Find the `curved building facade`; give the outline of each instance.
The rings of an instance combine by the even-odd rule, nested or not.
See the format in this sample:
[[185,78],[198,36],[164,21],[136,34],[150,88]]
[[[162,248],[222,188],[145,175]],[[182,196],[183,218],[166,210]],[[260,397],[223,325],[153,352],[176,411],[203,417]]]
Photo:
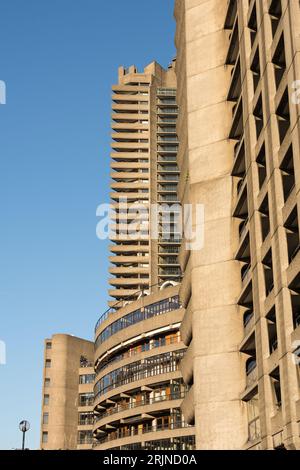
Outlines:
[[179,286],[171,286],[162,290],[158,290],[118,310],[104,315],[98,322],[95,333],[95,367],[94,406],[95,422],[93,430],[94,434],[94,449],[99,450],[115,449],[126,450],[136,449],[153,450],[167,449],[174,450],[182,449],[191,450],[195,447],[194,428],[184,421],[180,408],[188,390],[182,379],[180,363],[186,348],[181,340],[179,329],[184,313],[178,297]]

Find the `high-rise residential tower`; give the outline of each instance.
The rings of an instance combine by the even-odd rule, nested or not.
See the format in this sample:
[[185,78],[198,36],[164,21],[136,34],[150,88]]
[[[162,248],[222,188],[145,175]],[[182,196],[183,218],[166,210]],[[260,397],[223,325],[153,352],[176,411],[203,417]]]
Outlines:
[[[180,244],[180,235],[177,231],[176,218],[178,207],[168,208],[178,201],[177,194],[178,170],[176,159],[178,145],[176,133],[176,122],[177,116],[175,62],[166,71],[154,62],[146,67],[141,74],[133,65],[130,69],[119,68],[119,84],[113,87],[113,131],[112,174],[113,228],[112,263],[110,283],[113,287],[109,293],[115,300],[110,302],[111,309],[103,314],[95,327],[95,399],[94,404],[95,418],[94,433],[96,450],[119,449],[126,450],[193,449],[195,444],[194,427],[187,424],[183,418],[180,406],[189,388],[183,384],[180,363],[186,348],[182,342],[179,330],[184,311],[178,297],[181,272],[178,263],[178,252]],[[166,212],[171,214],[168,227],[164,226]],[[136,212],[140,213],[140,223],[136,221]]]
[[277,448],[300,449],[299,325],[300,287],[299,219],[300,161],[299,85],[300,73],[300,6],[298,0],[177,0],[175,5],[177,58],[178,102],[180,110],[177,129],[180,145],[177,159],[180,170],[179,196],[182,203],[203,204],[205,208],[205,242],[202,250],[188,251],[183,243],[179,257],[184,275],[179,297],[186,311],[181,329],[183,339],[188,348],[182,366],[184,381],[192,387],[182,405],[185,419],[196,426],[196,448],[201,449],[270,449]]
[[[176,160],[178,145],[176,130],[176,122],[177,118],[175,62],[166,70],[153,61],[140,74],[133,65],[127,71],[121,66],[119,70],[119,83],[112,88],[112,140],[111,166],[112,172],[111,195],[113,214],[111,255],[110,283],[113,288],[108,292],[113,299],[110,303],[111,307],[120,301],[120,306],[125,305],[127,296],[131,301],[139,296],[141,290],[147,291],[156,284],[160,285],[167,281],[179,282],[181,275],[177,255],[180,244],[180,238],[173,230],[174,226],[170,225],[170,233],[162,233],[161,220],[163,216],[163,205],[177,202],[177,193],[178,171]],[[154,206],[161,203],[161,209],[151,232],[150,221],[156,216]],[[152,232],[157,229],[157,234]]]

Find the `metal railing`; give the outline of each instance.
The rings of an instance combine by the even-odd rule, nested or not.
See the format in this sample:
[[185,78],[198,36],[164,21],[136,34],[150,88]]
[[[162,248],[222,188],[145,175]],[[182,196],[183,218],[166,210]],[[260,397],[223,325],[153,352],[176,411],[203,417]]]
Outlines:
[[119,439],[141,435],[148,433],[163,431],[168,430],[182,429],[190,427],[190,426],[182,421],[182,422],[167,424],[169,425],[153,426],[148,426],[142,429],[135,428],[123,430],[119,429],[111,433],[106,436],[99,438],[95,446],[108,442]]
[[177,350],[167,353],[165,353],[149,358],[152,362],[146,363],[147,359],[142,362],[141,360],[131,364],[127,365],[115,370],[104,376],[96,383],[94,388],[95,396],[95,400],[100,396],[112,390],[114,390],[124,385],[127,385],[147,378],[178,371],[180,367],[180,362],[184,354],[184,350]]
[[179,337],[173,337],[166,339],[165,344],[163,344],[163,342],[158,343],[160,344],[155,343],[151,346],[150,341],[147,345],[142,351],[134,349],[130,350],[125,353],[115,356],[111,359],[108,359],[107,362],[100,366],[97,366],[96,370],[97,374],[104,370],[111,365],[121,361],[125,359],[134,357],[143,352],[149,351],[163,346],[168,345],[179,343],[181,342],[181,338]]
[[105,418],[110,416],[124,411],[133,409],[166,401],[169,401],[183,399],[186,397],[187,393],[186,391],[184,392],[175,393],[167,395],[161,395],[153,397],[144,397],[139,401],[118,405],[114,407],[95,417],[95,423],[96,423]]
[[176,96],[176,89],[162,88],[158,88],[157,91],[157,95],[168,96]]
[[106,310],[100,317],[95,326],[95,332],[96,332],[100,325],[106,320],[111,316],[109,315],[115,314],[117,310],[123,306],[125,301],[133,301],[137,299],[135,298],[141,294],[141,297],[146,294],[148,295],[151,291],[154,288],[158,288],[158,289],[164,284],[160,282],[150,286],[146,289],[142,289],[138,290],[133,294],[129,296],[123,297],[125,298],[121,301],[116,302],[113,306]]

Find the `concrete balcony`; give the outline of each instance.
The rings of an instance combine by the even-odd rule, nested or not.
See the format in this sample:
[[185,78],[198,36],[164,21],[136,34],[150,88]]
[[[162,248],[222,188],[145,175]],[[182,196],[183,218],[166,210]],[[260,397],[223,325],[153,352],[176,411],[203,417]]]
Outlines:
[[130,273],[135,274],[148,274],[149,276],[149,268],[130,267],[124,266],[126,267],[113,267],[109,268],[109,273],[113,275],[129,274],[128,273],[130,269]]
[[[118,181],[121,180],[130,180],[126,182],[128,186],[129,183],[130,185],[132,180],[149,180],[149,173],[145,172],[139,172],[134,170],[136,170],[135,166],[133,164],[132,168],[134,171],[126,171],[128,172],[120,171],[115,171],[110,173],[110,177],[117,183],[120,183],[124,181]],[[129,168],[127,164],[125,168]]]
[[146,132],[115,132],[111,134],[111,138],[115,140],[117,142],[121,142],[125,141],[130,142],[134,142],[138,141],[142,139],[149,139],[150,135],[148,131],[144,131]]
[[134,244],[130,245],[111,245],[109,246],[109,250],[114,253],[140,253],[149,253],[149,246],[141,245],[137,244]]
[[115,93],[122,93],[126,94],[121,96],[131,96],[131,95],[135,96],[135,93],[148,93],[149,91],[149,87],[147,86],[133,85],[125,85],[121,84],[123,85],[113,85],[112,87],[112,91]]
[[182,341],[183,341],[185,345],[189,345],[192,339],[192,333],[193,313],[191,303],[190,301],[186,309],[180,329]]
[[163,430],[159,428],[152,428],[154,430],[143,433],[138,433],[131,436],[125,437],[117,437],[114,439],[106,440],[103,437],[103,442],[98,444],[94,444],[94,450],[106,450],[116,446],[122,446],[139,443],[143,443],[148,442],[154,440],[160,440],[173,438],[185,436],[193,436],[196,430],[192,427],[181,426],[180,428],[174,429],[167,428]]
[[108,258],[110,262],[116,265],[120,264],[131,263],[149,263],[150,259],[149,256],[142,256],[144,257],[138,256],[112,256]]
[[110,193],[110,198],[115,201],[116,201],[120,199],[131,201],[135,201],[148,199],[149,195],[149,193],[128,192],[114,192]]
[[[148,162],[149,154],[147,151],[142,153],[137,150],[133,152],[120,151],[122,152],[111,152],[110,155],[112,160],[111,165],[112,168],[117,165],[121,168],[123,162],[123,168],[130,169],[132,164],[133,169],[142,168],[149,168],[149,160]],[[147,162],[139,162],[140,159],[147,160]]]
[[191,425],[194,424],[195,416],[194,395],[194,384],[190,389],[182,403],[181,406],[182,413],[186,422],[186,423]]
[[149,115],[147,114],[139,114],[138,111],[135,113],[122,113],[115,111],[116,112],[112,113],[111,117],[115,122],[120,123],[137,123],[142,119],[149,119]]
[[183,306],[187,306],[191,297],[192,292],[191,291],[191,261],[189,260],[184,274],[183,277],[179,293],[180,299],[181,302]]
[[[142,143],[144,142],[113,142],[112,141],[111,146],[113,149],[128,150],[132,150],[149,149],[149,144],[148,142]],[[141,159],[141,154],[140,157]]]
[[[132,163],[125,161],[127,162],[120,162],[112,161],[110,165],[112,169],[117,171],[126,170],[126,172],[131,169],[135,171],[141,169],[149,169],[149,164],[147,163],[132,162]],[[133,155],[134,155],[134,159],[135,159],[139,158],[137,154],[130,154],[129,159],[133,158]],[[148,172],[144,172],[145,176],[148,175]],[[123,153],[120,155],[124,155]],[[128,157],[123,157],[126,158]]]
[[[109,280],[109,284],[113,286],[119,286],[123,287],[128,286],[145,286],[149,284],[149,278],[145,279],[136,277],[125,277],[123,278],[114,278]],[[127,272],[128,274],[128,270],[127,268]]]
[[141,181],[135,182],[129,182],[123,181],[125,182],[117,182],[111,183],[111,189],[120,192],[121,190],[125,190],[125,191],[129,188],[130,188],[130,192],[134,192],[136,190],[145,189],[149,189],[149,181],[146,183]]
[[141,104],[137,103],[133,104],[120,104],[112,103],[112,110],[116,112],[119,111],[125,111],[123,112],[130,111],[136,111],[137,113],[140,111],[148,111],[149,109],[149,104]]
[[113,121],[112,120],[111,125],[112,130],[114,130],[118,131],[119,130],[131,132],[131,130],[141,130],[148,131],[149,129],[149,124],[144,124],[140,122],[132,123],[118,123]]
[[117,93],[117,92],[112,95],[112,102],[113,100],[115,104],[132,104],[139,103],[143,101],[147,101],[148,103],[148,95],[144,95],[140,93],[132,94],[125,94]]
[[[121,299],[126,298],[132,296],[132,298],[137,298],[139,294],[138,291],[139,290],[135,288],[133,289],[127,289],[123,287],[124,288],[116,289],[110,289],[108,292],[110,297],[112,297],[116,299]],[[116,305],[114,304],[117,302],[113,301],[111,306]]]
[[193,377],[194,349],[193,342],[192,340],[181,362],[180,367],[180,368],[184,382],[188,385],[192,382]]

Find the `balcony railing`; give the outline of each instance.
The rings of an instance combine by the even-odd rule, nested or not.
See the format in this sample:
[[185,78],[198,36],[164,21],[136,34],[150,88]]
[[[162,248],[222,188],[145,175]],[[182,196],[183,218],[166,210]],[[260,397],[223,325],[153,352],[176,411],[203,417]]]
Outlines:
[[177,246],[161,246],[160,244],[159,249],[159,255],[167,253],[168,254],[178,254],[179,252],[179,247]]
[[[95,332],[96,332],[100,325],[105,321],[112,315],[116,313],[117,309],[123,305],[123,301],[119,301],[121,302],[116,302],[114,306],[110,308],[101,315],[95,327]],[[132,296],[128,296],[125,300],[131,300],[136,299],[136,298],[140,293],[142,296],[146,293],[145,292],[144,290],[137,290]],[[150,286],[151,291],[155,288],[160,288],[162,285],[162,283],[158,283]],[[144,289],[147,290],[148,292],[148,289]]]
[[97,367],[97,373],[99,373],[112,365],[125,359],[135,357],[143,352],[149,351],[154,349],[168,345],[180,343],[181,341],[180,336],[171,337],[163,341],[145,344],[143,346],[143,350],[136,349],[132,349],[123,353],[113,356],[113,358],[102,364]]
[[133,409],[166,401],[170,401],[175,400],[184,399],[187,393],[185,390],[184,392],[180,392],[166,395],[161,395],[153,397],[144,397],[139,401],[118,405],[106,411],[95,418],[95,422],[98,422],[103,419],[107,417],[124,411]]
[[258,373],[257,366],[254,366],[247,374],[246,382],[246,386],[247,388],[250,387],[256,383],[258,379]]
[[157,140],[159,141],[157,142],[163,142],[167,143],[172,142],[178,142],[178,138],[176,136],[172,137],[174,136],[164,136],[166,137],[159,136]]
[[161,181],[171,181],[178,182],[179,180],[179,176],[177,175],[158,175],[158,180]]
[[170,430],[181,429],[191,427],[182,421],[183,422],[170,423],[172,424],[157,426],[148,426],[142,429],[135,428],[123,430],[119,429],[118,430],[98,439],[98,441],[95,446],[111,441],[128,437],[132,437],[138,435],[142,435],[148,433]]
[[166,96],[176,96],[176,89],[160,88],[159,89],[158,87],[157,92],[158,97],[159,95]]

